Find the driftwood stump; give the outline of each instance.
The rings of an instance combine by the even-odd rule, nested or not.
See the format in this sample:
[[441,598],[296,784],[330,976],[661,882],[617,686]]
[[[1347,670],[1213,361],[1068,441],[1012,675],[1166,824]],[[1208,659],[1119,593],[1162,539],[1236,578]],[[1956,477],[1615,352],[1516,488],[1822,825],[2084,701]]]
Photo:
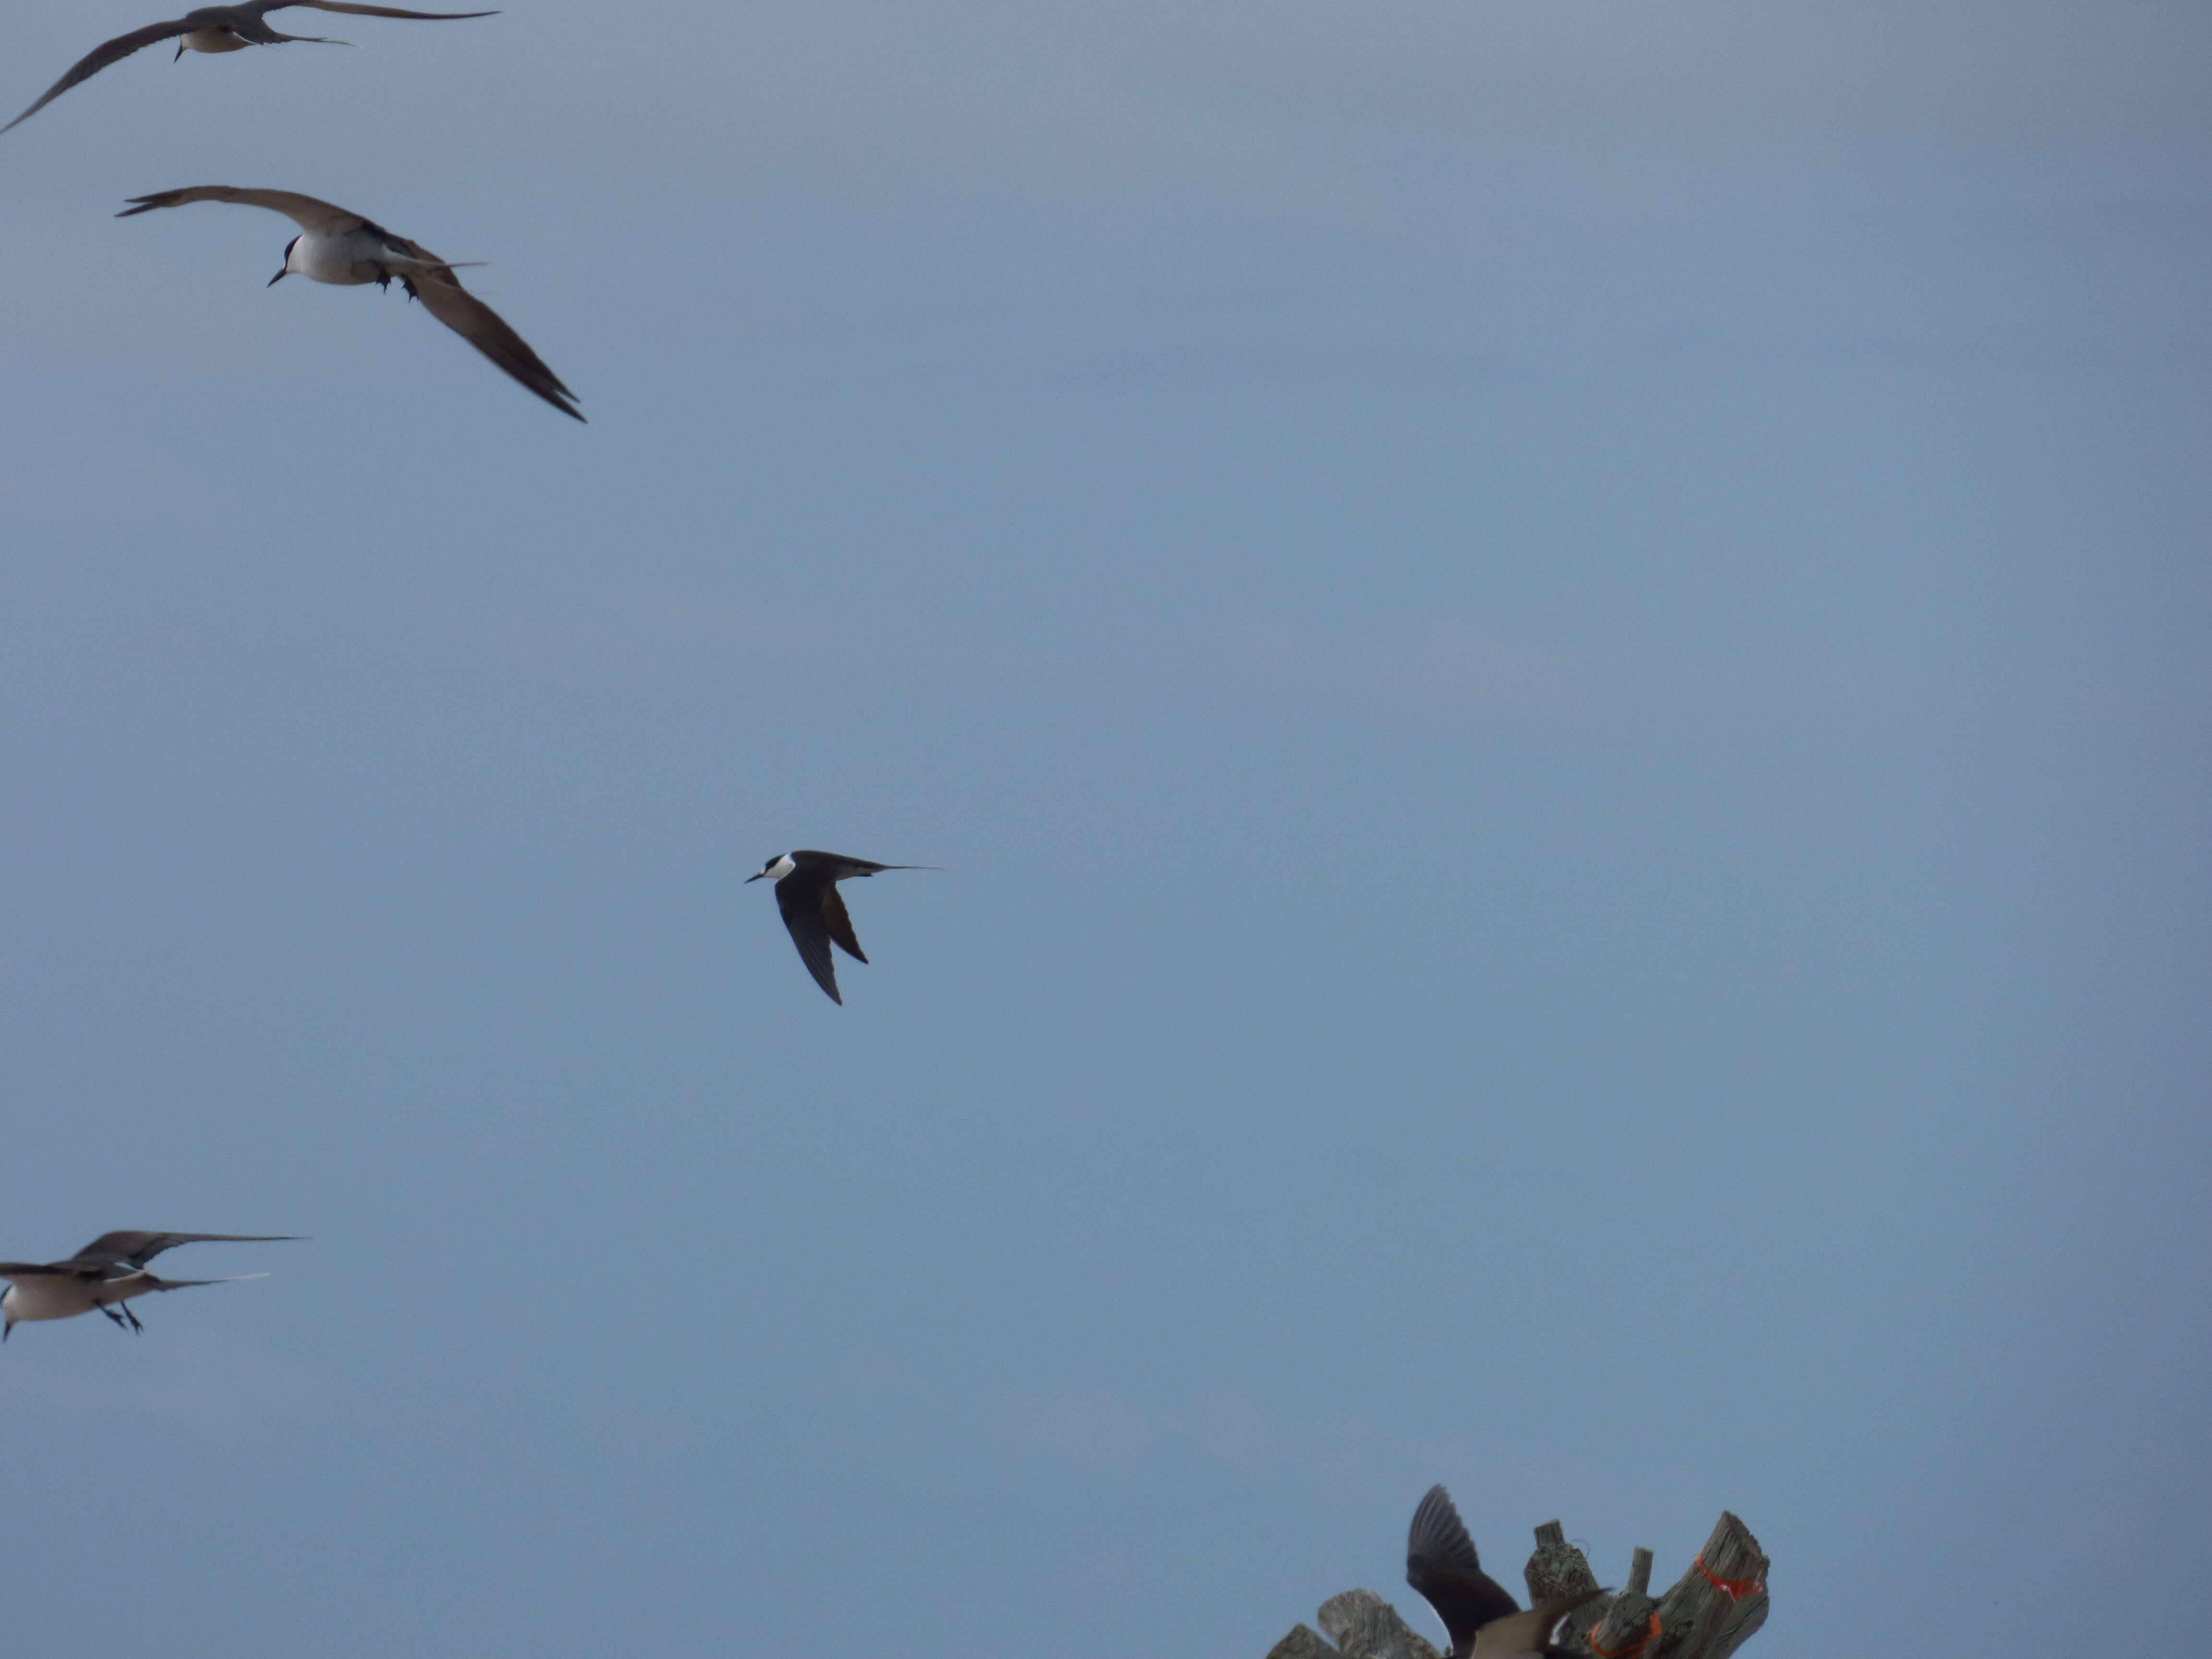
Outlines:
[[[1688,1571],[1656,1601],[1648,1591],[1653,1554],[1638,1547],[1626,1583],[1618,1593],[1601,1595],[1572,1615],[1559,1640],[1565,1651],[1593,1659],[1725,1659],[1763,1625],[1769,1607],[1765,1580],[1769,1562],[1747,1528],[1732,1513],[1724,1512]],[[1335,1645],[1301,1623],[1271,1650],[1267,1659],[1439,1659],[1431,1645],[1404,1623],[1390,1603],[1371,1591],[1354,1589],[1324,1602],[1316,1617]],[[1559,1522],[1535,1528],[1536,1547],[1524,1570],[1531,1604],[1597,1587],[1583,1552],[1566,1541]]]

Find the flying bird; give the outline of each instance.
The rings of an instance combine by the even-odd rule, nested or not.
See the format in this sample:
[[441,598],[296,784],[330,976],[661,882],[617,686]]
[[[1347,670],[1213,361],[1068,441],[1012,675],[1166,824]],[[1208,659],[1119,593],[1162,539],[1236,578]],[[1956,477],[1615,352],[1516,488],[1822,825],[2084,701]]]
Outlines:
[[434,316],[532,392],[571,417],[582,422],[571,393],[525,341],[488,306],[462,287],[453,263],[355,213],[307,196],[284,191],[206,185],[169,191],[135,198],[118,217],[203,201],[227,202],[266,208],[290,216],[302,229],[286,246],[283,265],[268,285],[295,273],[325,283],[387,287],[394,278]]
[[1437,1485],[1425,1495],[1413,1517],[1407,1540],[1407,1582],[1430,1602],[1450,1633],[1449,1659],[1540,1659],[1568,1651],[1553,1646],[1550,1639],[1563,1617],[1603,1591],[1595,1589],[1547,1602],[1524,1613],[1512,1595],[1482,1571],[1474,1542],[1443,1485]]
[[15,1323],[67,1318],[98,1310],[120,1328],[143,1329],[127,1300],[148,1293],[237,1279],[163,1279],[147,1270],[153,1259],[175,1245],[199,1242],[283,1242],[294,1236],[246,1236],[134,1231],[104,1233],[70,1259],[46,1263],[0,1262],[0,1278],[10,1281],[9,1288],[0,1295],[0,1341],[4,1341]]
[[329,12],[424,21],[449,21],[497,15],[493,10],[457,14],[422,12],[334,0],[247,0],[247,3],[199,8],[174,21],[150,25],[107,41],[83,58],[30,106],[0,131],[4,132],[101,70],[147,46],[173,38],[180,38],[175,58],[187,50],[209,53],[234,52],[252,45],[273,45],[292,42],[349,44],[318,37],[291,36],[272,29],[264,20],[268,12],[299,5]]
[[869,877],[885,870],[932,868],[876,863],[821,851],[800,849],[774,857],[746,883],[767,878],[775,881],[775,895],[781,917],[805,965],[820,988],[842,1006],[830,947],[832,942],[854,959],[867,963],[836,884],[844,879]]

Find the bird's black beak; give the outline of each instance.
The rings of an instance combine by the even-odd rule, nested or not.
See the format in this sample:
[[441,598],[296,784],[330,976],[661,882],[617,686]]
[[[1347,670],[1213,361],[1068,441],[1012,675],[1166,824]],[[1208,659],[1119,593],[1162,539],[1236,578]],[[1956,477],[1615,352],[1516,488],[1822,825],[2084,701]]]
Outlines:
[[4,1343],[8,1337],[12,1332],[13,1324],[16,1322],[12,1319],[8,1319],[3,1325],[0,1325],[0,1343]]
[[266,286],[273,286],[289,274],[289,270],[281,268],[278,272],[271,277]]
[[173,58],[173,64],[180,59],[182,53],[185,47],[180,40]]
[[749,884],[752,882],[764,878],[766,872],[762,872],[747,878],[745,884]]

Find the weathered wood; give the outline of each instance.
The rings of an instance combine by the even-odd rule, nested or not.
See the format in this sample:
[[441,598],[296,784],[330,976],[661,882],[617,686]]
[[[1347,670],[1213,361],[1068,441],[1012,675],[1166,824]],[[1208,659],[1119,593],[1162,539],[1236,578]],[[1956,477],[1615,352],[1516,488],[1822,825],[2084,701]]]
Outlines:
[[1635,1551],[1629,1578],[1620,1592],[1607,1599],[1599,1619],[1579,1638],[1582,1649],[1600,1659],[1648,1659],[1651,1638],[1650,1616],[1656,1605],[1649,1594],[1649,1579],[1653,1560],[1651,1551],[1639,1547]]
[[1268,1653],[1267,1659],[1338,1659],[1337,1650],[1310,1627],[1301,1622]]
[[1532,1605],[1600,1587],[1583,1551],[1565,1540],[1562,1524],[1556,1521],[1535,1528],[1537,1547],[1523,1570]]
[[[1651,1553],[1638,1547],[1626,1583],[1618,1594],[1593,1601],[1573,1619],[1562,1644],[1571,1651],[1600,1659],[1724,1659],[1764,1624],[1768,1605],[1765,1578],[1769,1561],[1741,1520],[1725,1510],[1691,1569],[1655,1603],[1649,1593]],[[1536,1547],[1525,1571],[1532,1596],[1567,1593],[1594,1583],[1583,1553],[1567,1544],[1557,1522],[1535,1528]]]
[[1555,1520],[1535,1528],[1536,1547],[1523,1569],[1530,1605],[1600,1589],[1600,1596],[1579,1607],[1559,1634],[1559,1644],[1567,1652],[1579,1656],[1591,1652],[1583,1633],[1605,1617],[1611,1598],[1601,1589],[1583,1551],[1565,1540],[1562,1524]]
[[1724,1659],[1764,1625],[1769,1605],[1765,1578],[1770,1562],[1741,1519],[1725,1510],[1692,1567],[1662,1598],[1656,1609],[1665,1637],[1650,1650],[1645,1659]]
[[[1602,1595],[1577,1611],[1560,1633],[1559,1644],[1566,1652],[1592,1659],[1725,1659],[1761,1627],[1770,1607],[1765,1580],[1770,1562],[1743,1522],[1725,1510],[1689,1570],[1656,1601],[1650,1593],[1652,1552],[1638,1547],[1626,1581],[1619,1593]],[[1324,1602],[1316,1618],[1337,1645],[1332,1650],[1310,1628],[1299,1625],[1268,1655],[1268,1659],[1439,1659],[1431,1644],[1406,1626],[1391,1605],[1372,1591],[1355,1589]],[[1556,1520],[1535,1528],[1536,1547],[1523,1571],[1532,1604],[1597,1588],[1597,1581],[1583,1551],[1568,1542]]]
[[1343,1659],[1440,1659],[1431,1644],[1406,1625],[1393,1606],[1376,1593],[1363,1589],[1346,1592],[1322,1604],[1316,1616],[1322,1628],[1334,1639]]

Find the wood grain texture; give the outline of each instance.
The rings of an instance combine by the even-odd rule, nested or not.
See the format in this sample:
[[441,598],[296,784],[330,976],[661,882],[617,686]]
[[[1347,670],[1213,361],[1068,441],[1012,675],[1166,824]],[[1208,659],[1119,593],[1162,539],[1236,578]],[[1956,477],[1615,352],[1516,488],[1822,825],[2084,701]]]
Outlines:
[[1339,1659],[1338,1650],[1316,1632],[1302,1623],[1296,1626],[1269,1653],[1267,1659]]
[[1337,1644],[1337,1652],[1346,1659],[1439,1659],[1436,1650],[1425,1639],[1408,1627],[1391,1604],[1372,1591],[1357,1589],[1332,1598],[1319,1608],[1316,1620]]

